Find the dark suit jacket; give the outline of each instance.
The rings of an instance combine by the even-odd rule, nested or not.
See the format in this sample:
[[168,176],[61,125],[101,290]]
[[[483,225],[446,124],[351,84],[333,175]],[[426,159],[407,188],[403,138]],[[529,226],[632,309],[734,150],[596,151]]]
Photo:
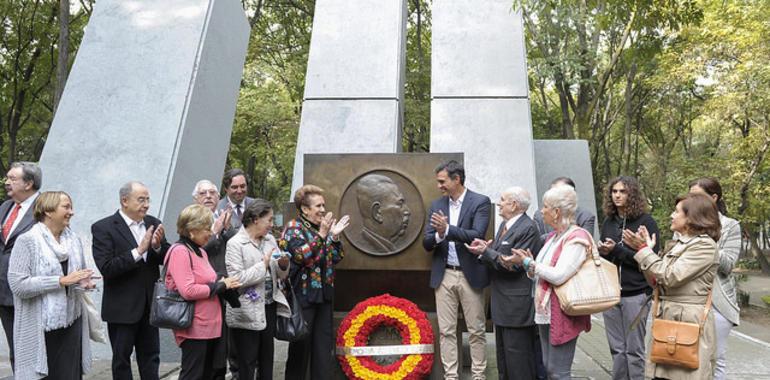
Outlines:
[[[9,286],[7,276],[10,256],[16,239],[22,234],[28,231],[36,222],[33,216],[33,207],[31,207],[22,215],[18,215],[17,218],[21,218],[20,222],[12,232],[7,242],[2,237],[2,233],[0,230],[0,305],[7,306],[13,306],[13,296]],[[9,199],[0,205],[0,226],[16,203],[15,202]]]
[[[94,223],[91,228],[93,243],[92,247],[94,260],[103,277],[104,291],[102,302],[102,320],[111,323],[131,324],[136,323],[150,310],[154,285],[159,277],[159,268],[162,264],[170,244],[164,238],[158,251],[149,248],[147,255],[147,261],[140,260],[136,263],[130,251],[138,246],[129,228],[120,214],[116,213]],[[156,228],[162,222],[158,219],[149,215],[144,218],[146,229],[152,226]]]
[[[588,231],[592,235],[594,235],[596,218],[591,212],[580,207],[577,207],[576,212],[576,225]],[[542,212],[538,209],[534,215],[534,220],[540,233],[542,242],[544,242],[548,234],[554,230],[548,225],[544,223]]]
[[522,327],[534,325],[534,305],[532,295],[532,282],[521,268],[515,268],[511,271],[499,265],[498,257],[502,255],[509,256],[512,248],[521,249],[528,249],[535,254],[541,249],[541,242],[536,225],[528,215],[522,214],[505,234],[500,237],[505,221],[501,226],[493,243],[481,256],[481,260],[491,267],[491,299],[492,319],[495,325],[507,327]]
[[480,289],[489,285],[488,268],[466,249],[464,244],[469,244],[476,238],[484,239],[489,223],[491,203],[489,197],[469,191],[468,189],[461,207],[457,225],[449,226],[449,230],[443,241],[437,244],[435,236],[436,231],[430,224],[430,215],[434,212],[443,211],[444,215],[449,216],[449,197],[445,196],[433,201],[429,210],[423,243],[425,250],[433,254],[431,270],[430,285],[434,289],[439,286],[443,278],[447,263],[448,251],[448,245],[450,241],[455,242],[455,247],[462,271],[468,282],[473,288]]
[[[238,230],[242,224],[241,220],[236,214],[234,209],[231,219],[231,224],[234,231],[233,236]],[[217,206],[217,215],[226,208],[229,202],[227,196],[226,196],[220,200]],[[247,196],[244,200],[244,207],[248,207],[255,199]],[[246,210],[241,210],[242,214]]]

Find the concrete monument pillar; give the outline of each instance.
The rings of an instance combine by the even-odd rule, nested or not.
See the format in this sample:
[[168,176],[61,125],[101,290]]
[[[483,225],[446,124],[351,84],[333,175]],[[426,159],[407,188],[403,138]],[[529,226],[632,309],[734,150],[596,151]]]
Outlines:
[[307,153],[395,153],[400,151],[403,108],[402,104],[405,70],[406,0],[389,1],[375,0],[318,0],[316,4],[308,62],[303,105],[293,173],[292,194],[303,182],[303,156]]
[[533,197],[532,211],[538,206],[533,141],[530,112],[525,49],[521,14],[513,11],[509,0],[486,0],[475,2],[460,0],[434,0],[432,8],[432,53],[431,152],[461,152],[465,153],[466,183],[469,188],[497,199],[504,188],[517,184],[530,191]]
[[128,180],[140,180],[148,186],[152,200],[150,213],[162,218],[171,239],[175,236],[176,218],[183,207],[192,203],[191,192],[196,181],[204,177],[216,181],[221,177],[225,164],[250,30],[247,20],[239,2],[227,0],[100,0],[95,6],[57,111],[40,161],[44,176],[44,189],[62,189],[72,194],[76,213],[72,226],[83,237],[90,236],[90,224],[119,208],[118,188]]

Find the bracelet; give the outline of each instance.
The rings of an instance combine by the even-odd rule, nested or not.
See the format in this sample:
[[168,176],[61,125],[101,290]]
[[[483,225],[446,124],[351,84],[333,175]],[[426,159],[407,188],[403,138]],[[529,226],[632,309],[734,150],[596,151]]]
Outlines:
[[523,261],[523,266],[525,267],[525,271],[527,271],[529,270],[529,266],[532,260],[528,257],[526,257]]

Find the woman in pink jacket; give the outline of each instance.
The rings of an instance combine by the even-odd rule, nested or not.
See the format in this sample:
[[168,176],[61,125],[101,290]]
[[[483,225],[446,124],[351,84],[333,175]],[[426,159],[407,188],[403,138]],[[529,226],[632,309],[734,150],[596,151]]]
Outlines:
[[195,302],[193,323],[188,329],[174,330],[175,339],[182,351],[181,369],[179,380],[200,379],[207,380],[213,378],[213,357],[217,339],[221,336],[223,318],[218,296],[228,289],[241,286],[235,278],[222,278],[218,280],[215,272],[209,263],[207,253],[202,248],[210,239],[213,214],[209,209],[200,205],[190,205],[182,211],[176,223],[180,240],[170,248],[166,258],[168,267],[165,279],[167,288],[178,292],[186,300]]

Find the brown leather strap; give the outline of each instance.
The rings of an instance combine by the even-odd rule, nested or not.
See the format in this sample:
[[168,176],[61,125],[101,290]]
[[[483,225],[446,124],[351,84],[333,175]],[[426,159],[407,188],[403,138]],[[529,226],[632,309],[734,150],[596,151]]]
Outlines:
[[[708,317],[708,313],[712,304],[712,300],[713,286],[707,297],[707,302],[706,302],[703,315],[699,324],[702,329]],[[656,286],[654,290],[653,296],[654,302],[653,300],[652,314],[654,320],[657,314],[658,309],[659,297],[659,286]]]

